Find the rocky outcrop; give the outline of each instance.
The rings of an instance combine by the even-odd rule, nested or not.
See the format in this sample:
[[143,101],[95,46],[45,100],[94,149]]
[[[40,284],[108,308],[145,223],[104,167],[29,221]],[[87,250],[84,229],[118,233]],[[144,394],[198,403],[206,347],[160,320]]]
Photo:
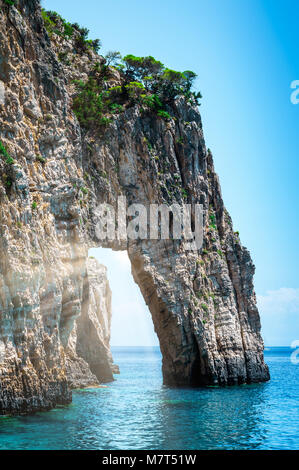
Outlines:
[[68,383],[73,388],[78,388],[92,386],[101,383],[113,381],[113,373],[119,373],[117,365],[113,363],[112,355],[110,349],[111,304],[111,292],[107,278],[106,267],[100,264],[94,258],[88,258],[87,263],[87,277],[83,287],[82,307],[80,316],[77,319],[70,335],[66,351],[66,367]]
[[[87,260],[89,247],[100,246],[127,250],[132,264],[132,272],[150,309],[163,356],[163,377],[166,385],[236,384],[268,380],[269,374],[263,358],[263,344],[260,334],[260,323],[253,286],[254,267],[247,249],[243,247],[223,204],[218,178],[214,170],[212,156],[205,146],[200,115],[197,107],[180,98],[170,106],[173,118],[167,122],[153,113],[143,113],[138,105],[129,107],[119,114],[101,135],[82,131],[72,110],[73,78],[87,79],[90,69],[103,60],[92,51],[78,55],[71,42],[53,34],[51,41],[44,28],[38,0],[19,0],[18,8],[0,3],[0,92],[0,138],[10,157],[0,157],[0,413],[26,413],[39,409],[48,409],[59,403],[68,403],[71,399],[70,387],[92,382],[111,379],[111,358],[108,347],[109,335],[109,297],[102,297],[103,270],[97,273],[92,261],[88,272]],[[128,204],[138,202],[148,207],[150,203],[201,203],[204,210],[204,247],[199,252],[187,251],[180,240],[98,240],[96,230],[98,203],[106,202],[116,208],[118,195],[126,195]],[[68,51],[69,60],[66,65],[57,59],[61,47]],[[114,83],[121,77],[115,72]]]

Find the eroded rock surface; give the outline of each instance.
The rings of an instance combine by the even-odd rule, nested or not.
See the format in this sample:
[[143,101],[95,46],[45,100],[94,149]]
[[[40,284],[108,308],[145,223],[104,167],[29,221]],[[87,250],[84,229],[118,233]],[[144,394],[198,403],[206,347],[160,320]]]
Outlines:
[[[166,240],[107,241],[105,245],[115,249],[127,249],[132,265],[132,272],[150,309],[163,356],[163,377],[166,385],[236,384],[268,380],[269,373],[263,357],[263,343],[260,334],[260,322],[253,285],[254,267],[248,251],[233,230],[232,221],[223,204],[218,178],[214,170],[212,156],[205,146],[200,115],[196,107],[179,98],[172,106],[171,113],[176,118],[167,122],[155,115],[142,113],[138,105],[124,110],[101,136],[83,132],[71,109],[74,78],[86,79],[91,68],[102,59],[93,52],[78,56],[71,42],[54,35],[50,40],[44,28],[38,0],[20,0],[17,8],[4,6],[0,12],[0,138],[13,160],[9,162],[1,155],[0,166],[0,413],[26,413],[40,409],[48,409],[59,403],[68,403],[71,399],[70,387],[111,379],[111,357],[109,351],[109,295],[104,298],[100,289],[104,274],[87,261],[89,247],[104,245],[95,235],[96,208],[100,202],[107,202],[116,208],[118,195],[126,195],[128,203],[201,203],[204,209],[204,246],[200,252],[187,252],[180,241]],[[63,46],[69,53],[68,65],[58,61],[58,50]],[[117,73],[113,82],[118,83]]]
[[82,309],[80,315],[77,319],[70,335],[66,350],[67,356],[66,361],[68,382],[71,388],[78,388],[113,381],[113,373],[117,373],[118,369],[117,365],[113,363],[112,355],[110,349],[111,301],[111,292],[107,278],[107,271],[106,267],[100,264],[94,258],[88,258],[87,263],[87,277],[83,287]]

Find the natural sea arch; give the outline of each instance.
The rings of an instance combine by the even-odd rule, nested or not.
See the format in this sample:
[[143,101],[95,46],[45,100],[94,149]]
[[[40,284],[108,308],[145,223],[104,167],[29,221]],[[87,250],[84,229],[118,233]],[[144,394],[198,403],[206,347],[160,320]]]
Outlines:
[[[159,345],[162,356],[162,363],[163,381],[165,385],[173,386],[188,385],[205,385],[209,380],[206,376],[205,364],[200,362],[200,350],[192,330],[192,319],[188,313],[189,297],[185,291],[187,277],[190,273],[187,266],[181,260],[180,243],[172,240],[144,240],[140,242],[128,243],[127,250],[123,249],[125,245],[106,241],[94,244],[88,251],[88,256],[93,256],[102,264],[109,268],[107,272],[113,299],[115,292],[119,293],[120,284],[126,279],[131,291],[131,305],[134,310],[138,304],[138,312],[136,317],[122,315],[124,303],[128,293],[125,289],[120,302],[120,310],[116,315],[112,314],[112,347],[115,343],[113,336],[114,332],[119,330],[123,321],[127,322],[124,329],[135,339],[139,331],[143,331],[143,339],[139,338],[135,345]],[[175,260],[178,259],[178,266],[183,265],[179,277],[174,274],[174,267],[168,263]],[[114,275],[115,285],[109,276],[111,271],[111,264],[118,264],[118,274]],[[175,302],[173,293],[179,289],[180,302]],[[194,253],[192,257],[192,264],[196,266]],[[121,268],[125,266],[123,279],[121,275]],[[168,254],[165,260],[165,250]],[[184,289],[180,288],[184,282]],[[140,321],[143,316],[144,321]]]
[[159,346],[159,342],[155,332],[150,313],[138,286],[134,281],[131,272],[131,265],[126,251],[114,251],[104,248],[93,248],[89,250],[89,256],[94,258],[100,263],[107,267],[107,276],[112,293],[112,305],[111,336],[110,343],[111,347],[120,346],[127,346],[131,347],[138,346]]

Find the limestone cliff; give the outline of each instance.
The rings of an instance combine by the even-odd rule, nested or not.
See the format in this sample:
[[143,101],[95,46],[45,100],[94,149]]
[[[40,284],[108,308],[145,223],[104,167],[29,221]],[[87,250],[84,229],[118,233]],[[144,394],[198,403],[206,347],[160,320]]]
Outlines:
[[113,372],[118,373],[118,367],[114,364],[110,350],[111,301],[111,292],[107,278],[106,271],[106,267],[98,263],[95,259],[89,258],[87,261],[87,275],[86,280],[83,286],[83,292],[81,314],[76,320],[75,324],[71,332],[66,350],[66,367],[68,382],[71,388],[85,387],[103,382],[108,382],[113,380]]
[[[97,274],[93,265],[87,266],[88,248],[103,245],[97,238],[95,230],[97,205],[103,201],[116,206],[117,196],[126,195],[128,203],[139,202],[147,206],[151,203],[202,203],[204,210],[204,246],[200,252],[187,252],[179,240],[106,241],[104,245],[116,249],[127,249],[132,265],[132,273],[150,309],[163,356],[163,375],[165,384],[174,385],[234,384],[267,380],[269,375],[263,356],[263,344],[260,334],[260,322],[253,286],[254,267],[247,249],[243,247],[223,204],[218,178],[214,170],[211,152],[206,150],[198,107],[180,97],[170,105],[172,119],[166,120],[152,113],[144,113],[139,105],[125,107],[100,134],[82,130],[72,110],[73,79],[87,80],[90,71],[104,61],[92,50],[78,54],[71,40],[54,33],[50,39],[44,26],[38,0],[19,0],[17,6],[9,6],[0,0],[0,137],[2,144],[0,165],[0,413],[26,413],[39,409],[48,409],[59,403],[68,403],[71,399],[70,387],[91,382],[111,378],[111,357],[109,351],[109,318],[103,310],[109,311],[109,296],[97,295],[95,285],[103,280],[103,271]],[[109,84],[119,84],[122,76],[115,71]]]

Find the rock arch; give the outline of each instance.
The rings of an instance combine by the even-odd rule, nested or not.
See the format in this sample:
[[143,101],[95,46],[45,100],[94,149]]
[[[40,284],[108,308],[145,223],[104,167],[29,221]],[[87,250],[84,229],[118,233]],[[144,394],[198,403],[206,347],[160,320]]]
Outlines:
[[260,334],[260,323],[252,281],[254,268],[249,254],[233,231],[231,219],[224,207],[218,179],[213,167],[212,154],[205,148],[200,115],[197,108],[178,98],[172,109],[173,119],[168,122],[154,115],[145,115],[138,106],[127,108],[100,136],[82,132],[71,108],[72,82],[73,77],[87,77],[90,67],[102,59],[90,50],[88,58],[74,57],[73,68],[64,66],[58,61],[54,42],[50,41],[43,26],[38,0],[19,0],[19,11],[14,6],[1,16],[0,33],[0,79],[6,105],[0,104],[1,140],[14,160],[10,163],[0,159],[0,413],[26,413],[39,409],[46,409],[71,400],[66,370],[74,364],[92,378],[98,369],[78,356],[69,362],[69,350],[75,327],[86,312],[86,302],[89,285],[87,266],[88,248],[105,245],[96,238],[96,208],[102,201],[116,207],[118,195],[126,196],[128,204],[135,202],[144,204],[181,202],[200,203],[204,209],[204,246],[201,252],[186,252],[179,241],[110,241],[105,244],[114,249],[127,249],[132,265],[132,272],[150,309],[163,356],[163,375],[165,383],[172,385],[232,384],[268,380],[269,374],[263,358],[263,344]]

